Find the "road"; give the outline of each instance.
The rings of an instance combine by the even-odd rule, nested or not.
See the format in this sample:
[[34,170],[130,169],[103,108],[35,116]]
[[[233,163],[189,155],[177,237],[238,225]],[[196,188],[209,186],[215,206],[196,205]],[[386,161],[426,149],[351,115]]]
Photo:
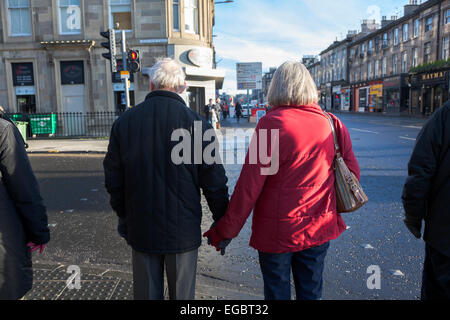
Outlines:
[[[409,234],[402,221],[403,213],[400,197],[407,174],[407,163],[424,120],[345,114],[339,116],[348,128],[351,135],[355,152],[361,168],[363,186],[370,200],[368,204],[356,213],[345,214],[344,218],[349,228],[339,239],[332,241],[324,273],[324,299],[417,299],[420,295],[421,272],[423,261],[424,244]],[[37,176],[48,211],[52,239],[44,256],[34,255],[35,266],[60,264],[77,265],[97,270],[97,274],[110,274],[131,279],[131,253],[124,240],[117,235],[116,228],[117,219],[109,206],[109,198],[104,187],[103,169],[102,165],[103,155],[30,155],[31,162]],[[204,243],[199,252],[198,279],[198,299],[263,299],[263,285],[256,251],[248,246],[251,229],[250,218],[241,233],[230,245],[224,258]],[[381,290],[369,290],[366,282],[369,276],[367,268],[374,265],[379,266],[381,273]],[[231,191],[240,173],[240,164],[225,165]],[[205,200],[203,200],[204,216],[202,227],[206,232],[212,221]],[[225,127],[238,127],[232,120]],[[243,123],[246,128],[254,126]]]

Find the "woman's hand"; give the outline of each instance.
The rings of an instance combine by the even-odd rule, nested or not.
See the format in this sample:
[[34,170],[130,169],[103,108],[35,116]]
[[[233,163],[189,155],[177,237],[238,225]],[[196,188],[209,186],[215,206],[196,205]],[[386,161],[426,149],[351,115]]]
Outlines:
[[218,232],[216,227],[215,226],[215,222],[211,227],[211,229],[205,233],[204,232],[203,237],[207,237],[208,239],[208,244],[213,246],[216,247],[216,251],[221,251],[221,256],[225,255],[225,248],[231,243],[231,239],[226,239],[221,236]]
[[32,253],[38,250],[41,255],[45,249],[46,245],[46,244],[37,245],[32,242],[30,242],[26,245],[30,248],[30,252]]

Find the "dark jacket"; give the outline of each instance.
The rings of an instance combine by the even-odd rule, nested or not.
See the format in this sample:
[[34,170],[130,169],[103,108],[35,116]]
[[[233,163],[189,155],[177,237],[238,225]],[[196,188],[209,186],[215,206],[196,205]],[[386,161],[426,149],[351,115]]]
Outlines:
[[424,126],[417,139],[416,145],[408,166],[409,175],[405,184],[402,198],[406,216],[407,218],[412,219],[425,220],[425,225],[424,240],[435,249],[450,257],[450,101],[443,106],[443,107],[436,111],[429,121]]
[[[208,165],[201,160],[199,164],[194,164],[194,121],[199,121],[202,126],[202,132],[213,128],[202,117],[187,107],[180,95],[167,91],[156,91],[149,94],[144,102],[123,114],[113,125],[107,154],[104,161],[106,187],[111,196],[111,207],[125,223],[127,241],[135,250],[148,253],[181,253],[197,249],[201,244],[201,223],[202,213],[200,188],[203,191],[215,221],[225,214],[229,198],[225,171],[222,164]],[[177,129],[183,129],[191,135],[185,137],[192,150],[189,164],[175,164],[172,160],[172,152],[180,140],[172,141],[172,133]],[[204,151],[208,143],[204,142],[198,146]]]
[[39,188],[24,147],[24,142],[19,131],[14,124],[0,117],[0,168],[2,180],[0,184],[0,299],[18,299],[24,296],[32,287],[32,264],[31,255],[26,244],[31,241],[37,244],[46,244],[50,239],[46,211],[40,193]]

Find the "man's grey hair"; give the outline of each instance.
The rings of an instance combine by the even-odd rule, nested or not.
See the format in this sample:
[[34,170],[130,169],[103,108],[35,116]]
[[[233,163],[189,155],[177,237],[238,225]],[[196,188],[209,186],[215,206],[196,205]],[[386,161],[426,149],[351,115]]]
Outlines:
[[164,89],[172,89],[181,94],[186,90],[185,79],[185,74],[181,66],[178,62],[171,58],[159,58],[154,66],[150,70],[149,76],[151,81],[155,87],[155,90]]
[[292,105],[307,105],[318,102],[318,93],[317,88],[308,70],[302,63],[293,61],[287,61],[280,66],[276,71],[273,77],[268,93],[268,101],[271,106]]

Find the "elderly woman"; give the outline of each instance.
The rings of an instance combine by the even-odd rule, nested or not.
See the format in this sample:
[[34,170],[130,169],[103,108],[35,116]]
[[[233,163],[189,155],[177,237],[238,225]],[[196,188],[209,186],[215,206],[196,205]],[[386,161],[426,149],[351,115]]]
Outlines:
[[[318,95],[316,87],[311,76],[303,64],[296,62],[287,62],[278,68],[272,80],[268,95],[268,100],[272,108],[265,117],[260,120],[225,216],[211,229],[205,235],[218,250],[238,235],[250,214],[254,210],[250,246],[259,251],[259,260],[264,282],[264,291],[266,300],[287,300],[291,299],[290,274],[292,270],[298,300],[321,300],[324,264],[325,257],[331,240],[336,239],[346,230],[346,226],[336,207],[335,178],[333,167],[335,152],[331,127],[327,117],[317,103]],[[344,159],[350,170],[359,178],[360,172],[358,164],[353,152],[349,133],[341,121],[332,114]],[[258,147],[268,151],[268,159],[251,160],[255,154],[262,155]],[[267,175],[267,167],[277,168]],[[261,146],[261,142],[268,141],[268,146]],[[280,137],[274,140],[269,137]]]

